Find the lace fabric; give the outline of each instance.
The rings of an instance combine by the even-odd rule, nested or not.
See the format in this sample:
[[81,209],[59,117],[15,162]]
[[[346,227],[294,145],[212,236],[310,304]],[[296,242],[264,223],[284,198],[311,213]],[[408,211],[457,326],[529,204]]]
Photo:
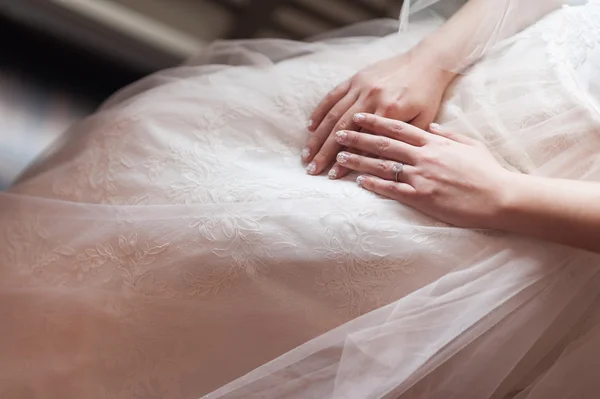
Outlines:
[[[9,192],[0,194],[0,354],[0,397],[171,398],[349,398],[564,398],[570,390],[584,396],[598,386],[592,373],[577,373],[577,385],[556,388],[552,382],[567,378],[575,363],[597,364],[598,256],[531,240],[494,233],[456,229],[357,188],[352,175],[341,182],[307,176],[298,158],[307,136],[303,122],[321,97],[334,85],[371,62],[407,50],[441,22],[438,18],[417,21],[408,33],[377,38],[338,39],[307,44],[272,40],[215,44],[211,50],[185,66],[158,73],[123,90],[107,102],[99,112],[72,129],[70,142],[33,168]],[[438,119],[445,126],[483,141],[507,168],[539,175],[600,181],[597,93],[587,79],[598,53],[590,36],[576,33],[583,26],[599,24],[592,5],[557,11],[523,33],[498,45],[449,89]],[[595,27],[583,31],[595,36]]]

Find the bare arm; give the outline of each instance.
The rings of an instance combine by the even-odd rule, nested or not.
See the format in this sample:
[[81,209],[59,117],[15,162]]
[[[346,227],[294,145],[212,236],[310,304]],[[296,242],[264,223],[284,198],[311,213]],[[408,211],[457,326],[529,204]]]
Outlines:
[[[335,140],[335,132],[345,129],[357,129],[351,117],[358,112],[371,113],[410,123],[424,129],[434,120],[447,87],[462,69],[477,61],[490,45],[517,32],[558,6],[560,0],[471,0],[445,24],[409,51],[378,62],[363,69],[352,77],[342,82],[325,97],[311,114],[308,126],[310,134],[306,147],[302,152],[302,160],[307,163],[307,173],[319,174],[332,164],[336,155],[342,148]],[[333,179],[342,178],[349,171],[337,162],[329,172],[329,177]]]
[[[596,183],[544,178],[511,173],[497,193],[500,205],[497,212],[491,219],[491,227],[497,229],[539,238],[600,253],[600,184]],[[435,54],[443,65],[457,66],[475,51],[479,41],[486,41],[494,35],[502,39],[518,32],[561,5],[564,1],[548,0],[526,0],[512,1],[513,5],[508,7],[509,0],[493,0],[510,15],[505,16],[499,12],[492,18],[486,10],[489,6],[489,0],[471,0],[444,25],[420,44]],[[488,27],[494,25],[498,20],[493,18],[505,18],[512,21],[499,32],[479,29],[481,36],[472,41],[473,33],[482,25],[481,20],[482,15],[490,19]],[[445,47],[438,43],[455,43],[455,46]]]
[[[433,124],[429,133],[405,123],[372,115],[365,115],[357,118],[360,127],[374,134],[347,131],[338,135],[338,141],[352,148],[376,155],[378,159],[346,153],[337,157],[346,167],[367,174],[359,177],[359,183],[363,188],[399,201],[435,218],[460,227],[482,229],[493,229],[520,234],[600,253],[600,183],[567,180],[525,175],[509,171],[501,167],[485,145],[470,138],[453,133]],[[403,168],[398,183],[392,169],[395,161],[382,164],[380,160],[411,160]]]
[[512,174],[505,189],[498,214],[493,218],[491,227],[502,230],[534,237],[600,253],[600,184],[595,182],[584,182],[580,181],[545,178],[527,175]]
[[441,27],[422,41],[414,50],[417,57],[429,58],[429,63],[434,63],[447,72],[448,79],[453,79],[461,70],[475,62],[484,54],[490,43],[494,43],[511,36],[524,29],[561,5],[572,1],[558,0],[470,0]]

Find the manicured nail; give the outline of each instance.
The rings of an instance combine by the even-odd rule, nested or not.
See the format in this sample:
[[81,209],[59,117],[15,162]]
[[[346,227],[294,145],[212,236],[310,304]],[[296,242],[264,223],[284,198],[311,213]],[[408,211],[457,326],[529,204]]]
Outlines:
[[343,164],[347,163],[350,157],[350,154],[346,152],[341,152],[337,155],[336,159],[338,163]]
[[307,167],[306,169],[307,173],[312,175],[313,174],[316,172],[316,168],[317,168],[316,164],[313,162],[311,162]]
[[338,168],[334,166],[329,172],[328,175],[329,179],[336,179],[338,175]]
[[430,130],[435,131],[440,131],[441,129],[441,125],[440,125],[436,123],[431,123],[430,126]]
[[302,151],[301,156],[304,160],[308,159],[310,155],[310,150],[308,148],[304,148]]
[[365,181],[365,177],[363,176],[358,176],[356,181],[359,186],[363,187]]
[[358,113],[353,116],[353,121],[357,123],[360,123],[364,121],[366,117],[365,116],[365,115],[361,113]]
[[311,119],[307,122],[307,126],[305,126],[309,129],[311,129],[313,125],[313,120]]
[[348,135],[346,132],[342,131],[338,131],[337,133],[336,131],[336,138],[338,143],[343,143],[347,141]]

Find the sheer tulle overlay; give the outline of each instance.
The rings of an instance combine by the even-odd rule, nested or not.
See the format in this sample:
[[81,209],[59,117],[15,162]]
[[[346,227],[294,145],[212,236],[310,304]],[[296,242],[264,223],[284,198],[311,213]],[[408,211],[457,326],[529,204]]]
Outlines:
[[[547,243],[497,233],[455,229],[356,187],[353,175],[340,182],[306,175],[299,159],[307,134],[304,125],[310,111],[328,90],[366,65],[410,48],[441,21],[423,18],[407,32],[376,38],[331,39],[310,44],[269,40],[218,44],[188,65],[153,75],[113,96],[98,113],[72,128],[67,142],[29,170],[9,192],[0,194],[0,397],[15,398],[287,398],[588,398],[600,388],[595,371],[600,364],[600,257]],[[499,44],[449,89],[438,122],[485,142],[507,168],[538,175],[600,181],[600,120],[594,99],[599,97],[592,78],[600,64],[596,47],[600,42],[600,7],[591,5],[561,9],[518,35]],[[361,32],[384,30],[385,22],[362,26]]]

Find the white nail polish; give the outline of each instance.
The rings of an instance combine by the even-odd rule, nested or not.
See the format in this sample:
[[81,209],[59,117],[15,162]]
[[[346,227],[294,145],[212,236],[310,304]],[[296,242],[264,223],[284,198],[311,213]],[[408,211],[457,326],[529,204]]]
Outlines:
[[307,122],[307,126],[306,127],[310,129],[311,128],[313,124],[313,120],[311,119]]
[[363,122],[365,119],[365,115],[361,113],[358,113],[353,116],[353,118],[354,122],[359,123]]
[[303,159],[307,159],[310,155],[310,150],[308,148],[304,148],[301,153],[302,160]]
[[338,175],[338,169],[335,167],[334,167],[329,171],[328,175],[329,179],[336,179]]
[[336,159],[340,164],[344,164],[347,163],[350,157],[351,156],[347,153],[345,152],[341,152],[337,155]]
[[312,175],[313,174],[316,172],[316,164],[313,162],[311,162],[307,167],[306,169],[307,173]]
[[440,125],[436,123],[431,123],[430,126],[430,130],[435,131],[440,131],[441,129],[441,125]]
[[356,180],[357,184],[362,187],[364,183],[365,179],[365,177],[363,176],[358,176]]
[[336,137],[338,142],[342,143],[346,141],[348,136],[349,135],[345,132],[343,131],[340,131],[336,132]]

